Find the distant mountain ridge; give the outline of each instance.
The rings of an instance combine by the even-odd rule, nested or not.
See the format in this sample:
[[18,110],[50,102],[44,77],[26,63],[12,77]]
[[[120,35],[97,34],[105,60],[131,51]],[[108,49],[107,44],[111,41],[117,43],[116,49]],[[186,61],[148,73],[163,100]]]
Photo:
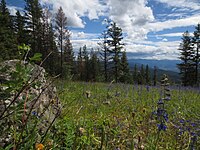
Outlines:
[[179,71],[177,67],[177,64],[181,62],[180,60],[155,60],[151,59],[153,60],[149,59],[129,59],[128,62],[131,68],[134,64],[142,64],[147,65],[148,63],[149,67],[153,68],[155,66],[160,69],[163,70],[176,72],[178,73]]

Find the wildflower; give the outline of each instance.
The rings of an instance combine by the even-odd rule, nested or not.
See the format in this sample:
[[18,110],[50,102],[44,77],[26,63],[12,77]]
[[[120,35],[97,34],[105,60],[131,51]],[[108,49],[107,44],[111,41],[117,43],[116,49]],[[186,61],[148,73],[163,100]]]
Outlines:
[[157,103],[157,110],[152,113],[154,115],[155,115],[158,122],[158,125],[157,126],[159,131],[163,130],[164,132],[167,128],[167,127],[165,123],[168,121],[168,114],[165,106],[165,102],[170,100],[171,98],[170,89],[168,87],[169,83],[168,85],[168,79],[166,75],[163,76],[165,77],[161,80],[161,84],[164,88],[163,89],[163,94],[162,98],[159,99]]
[[37,116],[37,112],[35,110],[34,112],[33,110],[32,115]]
[[36,144],[35,146],[36,150],[43,150],[44,149],[44,145],[40,143],[41,144]]
[[39,116],[37,112],[35,110],[34,112],[33,110],[32,115],[38,118],[39,120]]
[[91,91],[86,91],[85,93],[87,98],[90,98],[91,96]]
[[151,91],[150,90],[150,86],[148,84],[146,87],[147,92]]
[[79,131],[82,135],[83,134],[87,131],[83,128],[81,127],[80,126]]
[[166,131],[167,127],[164,123],[159,124],[157,126],[159,131],[164,130],[162,131]]

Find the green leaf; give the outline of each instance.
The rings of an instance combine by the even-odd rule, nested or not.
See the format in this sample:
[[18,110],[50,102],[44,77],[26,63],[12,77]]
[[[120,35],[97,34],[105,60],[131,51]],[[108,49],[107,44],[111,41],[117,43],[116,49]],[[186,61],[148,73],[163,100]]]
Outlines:
[[42,57],[41,59],[42,55],[41,53],[35,53],[33,57],[30,58],[30,61],[41,61]]

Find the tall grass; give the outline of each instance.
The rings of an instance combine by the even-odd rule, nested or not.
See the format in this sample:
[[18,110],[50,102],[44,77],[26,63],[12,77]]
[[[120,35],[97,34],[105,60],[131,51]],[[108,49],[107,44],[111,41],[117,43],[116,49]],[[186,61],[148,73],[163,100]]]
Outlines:
[[200,106],[200,98],[198,90],[192,89],[174,87],[170,87],[171,100],[164,105],[167,110],[168,118],[165,123],[167,129],[159,131],[157,117],[152,117],[154,111],[158,109],[158,101],[162,96],[161,86],[156,87],[136,85],[119,84],[114,84],[74,82],[66,82],[61,90],[63,90],[62,100],[63,104],[63,109],[61,117],[55,125],[56,135],[52,138],[57,145],[53,148],[62,149],[119,149],[189,149],[196,149],[200,148],[200,142],[199,138],[200,132],[200,124],[199,120],[200,116],[199,110]]

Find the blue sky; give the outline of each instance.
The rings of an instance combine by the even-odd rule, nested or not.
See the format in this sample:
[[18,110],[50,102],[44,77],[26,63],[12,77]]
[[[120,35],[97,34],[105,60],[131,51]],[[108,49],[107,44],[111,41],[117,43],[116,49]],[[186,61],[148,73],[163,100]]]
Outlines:
[[[68,19],[68,24],[71,31],[71,40],[75,50],[86,44],[88,48],[92,48],[97,49],[97,43],[101,34],[105,28],[106,25],[104,23],[106,19],[111,19],[117,23],[119,27],[121,27],[125,36],[124,41],[126,51],[137,54],[141,54],[134,57],[134,55],[128,56],[129,59],[133,58],[150,59],[178,59],[178,47],[181,41],[182,34],[187,30],[192,33],[194,31],[194,27],[200,22],[200,0],[40,0],[42,5],[52,5],[54,14],[61,5]],[[14,13],[17,9],[22,10],[24,6],[24,0],[6,0],[7,4],[11,12]]]

